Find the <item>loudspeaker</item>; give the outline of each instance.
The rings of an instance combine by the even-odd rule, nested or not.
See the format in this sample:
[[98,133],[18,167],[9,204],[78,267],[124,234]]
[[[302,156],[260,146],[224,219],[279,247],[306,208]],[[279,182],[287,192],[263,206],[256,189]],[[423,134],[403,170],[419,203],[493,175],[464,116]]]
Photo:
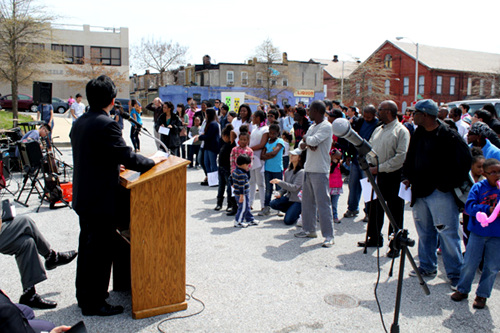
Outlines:
[[27,142],[21,142],[19,146],[20,155],[23,165],[28,166],[34,168],[41,167],[42,163],[43,156],[39,141],[29,141]]
[[35,104],[41,104],[39,103],[47,104],[51,104],[52,102],[52,83],[48,82],[42,82],[34,81],[33,84],[33,100]]

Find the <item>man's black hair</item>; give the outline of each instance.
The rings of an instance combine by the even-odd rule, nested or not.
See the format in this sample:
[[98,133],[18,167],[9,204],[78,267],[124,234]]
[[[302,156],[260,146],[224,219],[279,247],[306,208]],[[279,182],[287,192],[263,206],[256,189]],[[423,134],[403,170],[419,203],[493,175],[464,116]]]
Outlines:
[[83,96],[79,93],[77,93],[75,97],[75,99]]
[[332,110],[333,108],[333,104],[331,100],[327,99],[326,99],[322,102],[324,102],[327,108],[327,109]]
[[251,162],[251,158],[246,154],[242,154],[238,156],[236,160],[236,164],[239,166],[245,165],[246,164],[250,164]]
[[332,110],[331,113],[334,118],[342,118],[343,116],[343,114],[341,110],[337,108],[336,108]]
[[222,109],[223,109],[227,111],[228,113],[229,111],[229,107],[225,104],[221,104],[223,105],[219,108]]
[[488,124],[491,120],[492,119],[492,115],[489,111],[482,109],[475,111],[475,116],[476,114],[477,118],[482,119],[483,122]]
[[467,112],[469,111],[470,107],[468,104],[463,103],[459,105],[464,108]]
[[102,110],[110,105],[117,94],[117,89],[111,78],[105,75],[102,75],[97,78],[89,81],[86,86],[86,93],[88,102],[91,110]]
[[310,105],[309,109],[312,110],[314,109],[315,111],[319,112],[319,113],[324,115],[326,111],[326,107],[323,101],[319,100],[314,100]]

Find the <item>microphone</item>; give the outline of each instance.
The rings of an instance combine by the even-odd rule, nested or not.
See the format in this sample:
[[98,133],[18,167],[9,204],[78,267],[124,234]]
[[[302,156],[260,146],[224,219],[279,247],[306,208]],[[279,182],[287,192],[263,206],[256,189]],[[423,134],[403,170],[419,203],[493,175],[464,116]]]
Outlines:
[[372,151],[372,147],[366,140],[362,138],[351,128],[350,123],[347,119],[343,118],[337,118],[332,124],[332,130],[334,135],[338,137],[346,139],[349,142],[354,145],[360,155],[366,155]]
[[142,129],[142,125],[136,121],[136,120],[131,117],[129,113],[125,112],[122,112],[121,117],[122,115],[122,118],[127,120],[138,127],[140,129]]

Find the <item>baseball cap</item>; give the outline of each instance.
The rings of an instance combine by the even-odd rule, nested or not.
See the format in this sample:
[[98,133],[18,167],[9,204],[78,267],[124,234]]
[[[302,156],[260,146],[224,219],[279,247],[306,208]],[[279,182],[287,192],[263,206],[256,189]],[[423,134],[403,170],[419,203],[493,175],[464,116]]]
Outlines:
[[425,99],[427,100],[422,100],[418,101],[415,105],[415,110],[418,111],[426,113],[433,116],[437,116],[438,112],[438,107],[436,103],[432,100],[430,99]]

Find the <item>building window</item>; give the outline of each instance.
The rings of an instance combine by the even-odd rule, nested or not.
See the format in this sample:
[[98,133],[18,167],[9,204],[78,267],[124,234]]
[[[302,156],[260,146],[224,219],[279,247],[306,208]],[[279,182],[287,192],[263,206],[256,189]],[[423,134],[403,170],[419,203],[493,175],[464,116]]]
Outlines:
[[356,82],[356,96],[359,96],[360,94],[361,87],[359,82]]
[[241,84],[244,85],[248,85],[248,72],[241,72]]
[[288,79],[287,78],[283,78],[282,84],[285,88],[286,87],[288,86]]
[[454,77],[450,77],[450,89],[449,93],[450,95],[454,95],[455,93],[455,86],[456,78]]
[[91,59],[97,61],[105,65],[117,66],[121,66],[121,48],[99,47],[91,47]]
[[480,96],[484,96],[484,79],[480,79],[479,94]]
[[317,84],[317,73],[315,73],[314,80],[315,84],[314,82],[314,86],[318,85]]
[[304,86],[305,82],[305,74],[306,73],[302,72],[302,86]]
[[472,78],[468,78],[467,83],[467,95],[470,96],[472,92]]
[[66,45],[52,44],[50,48],[54,51],[64,52],[64,59],[65,63],[70,64],[82,64],[83,62],[84,50],[83,46],[71,45]]
[[495,96],[495,80],[492,80],[491,85],[491,90],[490,94],[491,96]]
[[403,95],[409,95],[409,77],[404,77],[403,83],[404,81],[403,90]]
[[277,82],[275,78],[271,78],[270,81],[270,86],[276,86]]
[[387,54],[384,59],[384,68],[392,68],[392,56],[389,54]]
[[367,91],[368,89],[368,95],[371,95],[373,91],[372,82],[371,80],[368,80],[367,89],[368,87]]
[[258,86],[262,86],[262,73],[258,72],[257,74],[256,72],[256,82]]
[[442,81],[443,77],[441,76],[437,76],[436,79],[436,94],[442,94]]
[[425,87],[425,77],[423,76],[419,76],[418,85],[418,95],[419,93],[422,97],[424,95]]
[[403,101],[402,106],[402,111],[405,112],[406,112],[407,106],[407,102],[405,101]]
[[229,85],[233,85],[234,83],[234,71],[226,71],[226,84]]
[[387,79],[385,81],[385,95],[390,95],[390,81],[391,80]]

